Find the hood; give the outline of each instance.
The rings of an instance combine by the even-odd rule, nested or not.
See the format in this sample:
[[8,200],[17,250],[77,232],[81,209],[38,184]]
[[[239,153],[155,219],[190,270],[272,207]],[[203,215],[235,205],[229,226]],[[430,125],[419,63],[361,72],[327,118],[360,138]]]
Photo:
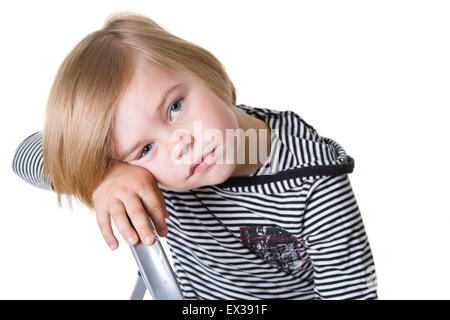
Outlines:
[[[237,106],[249,114],[266,122],[271,129],[271,148],[269,157],[256,172],[255,174],[247,177],[239,177],[229,178],[224,182],[215,186],[221,188],[240,188],[235,191],[246,191],[242,187],[271,185],[281,192],[288,189],[301,185],[305,179],[318,178],[325,176],[332,176],[352,173],[354,168],[354,159],[347,154],[342,146],[331,138],[320,136],[316,130],[297,114],[292,111],[281,111],[263,108],[250,107],[242,104]],[[271,167],[270,174],[267,174],[269,165]]]

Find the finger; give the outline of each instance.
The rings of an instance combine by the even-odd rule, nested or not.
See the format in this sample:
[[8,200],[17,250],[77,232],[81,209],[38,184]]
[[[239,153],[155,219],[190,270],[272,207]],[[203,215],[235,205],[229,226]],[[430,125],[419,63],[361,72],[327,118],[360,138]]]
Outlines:
[[141,193],[141,200],[157,231],[159,236],[163,236],[167,235],[167,225],[165,220],[168,216],[168,213],[166,209],[165,204],[164,198],[161,191],[157,185],[154,182],[151,189],[144,189]]
[[101,211],[97,213],[96,214],[96,219],[102,235],[105,241],[112,250],[114,250],[118,248],[118,242],[115,236],[114,235],[111,225],[110,214],[107,212]]
[[131,245],[135,245],[137,243],[138,239],[136,232],[132,226],[125,210],[124,206],[122,202],[116,203],[112,209],[110,209],[111,216],[117,228],[126,242],[127,242]]
[[135,192],[123,197],[123,203],[125,204],[125,208],[132,225],[137,232],[141,240],[144,244],[149,245],[153,244],[155,237],[151,229],[150,225],[150,221],[139,196]]

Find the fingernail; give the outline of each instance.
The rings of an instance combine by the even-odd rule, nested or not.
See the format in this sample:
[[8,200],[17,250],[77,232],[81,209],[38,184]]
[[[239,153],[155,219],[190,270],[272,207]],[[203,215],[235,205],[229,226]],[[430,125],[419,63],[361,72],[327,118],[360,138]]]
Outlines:
[[153,241],[154,240],[150,237],[146,237],[144,240],[144,243],[147,245],[151,245]]
[[115,244],[111,244],[110,247],[113,251],[114,250],[116,249],[116,245]]
[[135,243],[136,239],[133,237],[129,237],[128,239],[128,243],[132,245],[133,244]]

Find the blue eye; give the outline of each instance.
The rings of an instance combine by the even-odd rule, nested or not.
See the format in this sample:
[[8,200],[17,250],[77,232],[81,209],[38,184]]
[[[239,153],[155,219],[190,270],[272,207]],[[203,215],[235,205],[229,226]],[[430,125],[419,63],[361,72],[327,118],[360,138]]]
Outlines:
[[[170,108],[170,111],[177,112],[181,112],[179,111],[183,110],[181,103],[182,99],[177,100]],[[179,107],[175,107],[175,110],[171,108],[174,106],[178,106]]]
[[152,148],[149,149],[146,147],[151,146],[154,144],[152,143],[153,144],[148,144],[144,147],[143,152],[139,155],[138,159],[139,159],[143,156],[144,156],[149,152],[150,152]]

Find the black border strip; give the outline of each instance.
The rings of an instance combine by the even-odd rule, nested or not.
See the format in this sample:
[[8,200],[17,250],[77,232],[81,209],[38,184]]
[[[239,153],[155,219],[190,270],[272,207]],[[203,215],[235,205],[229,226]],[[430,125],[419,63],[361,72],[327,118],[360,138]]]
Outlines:
[[279,172],[273,175],[265,175],[249,177],[238,177],[230,178],[224,182],[215,186],[220,188],[229,187],[238,187],[262,184],[285,180],[293,178],[321,175],[328,176],[335,176],[343,174],[347,174],[353,172],[354,166],[354,159],[348,155],[342,164],[330,165],[323,165],[297,168]]

